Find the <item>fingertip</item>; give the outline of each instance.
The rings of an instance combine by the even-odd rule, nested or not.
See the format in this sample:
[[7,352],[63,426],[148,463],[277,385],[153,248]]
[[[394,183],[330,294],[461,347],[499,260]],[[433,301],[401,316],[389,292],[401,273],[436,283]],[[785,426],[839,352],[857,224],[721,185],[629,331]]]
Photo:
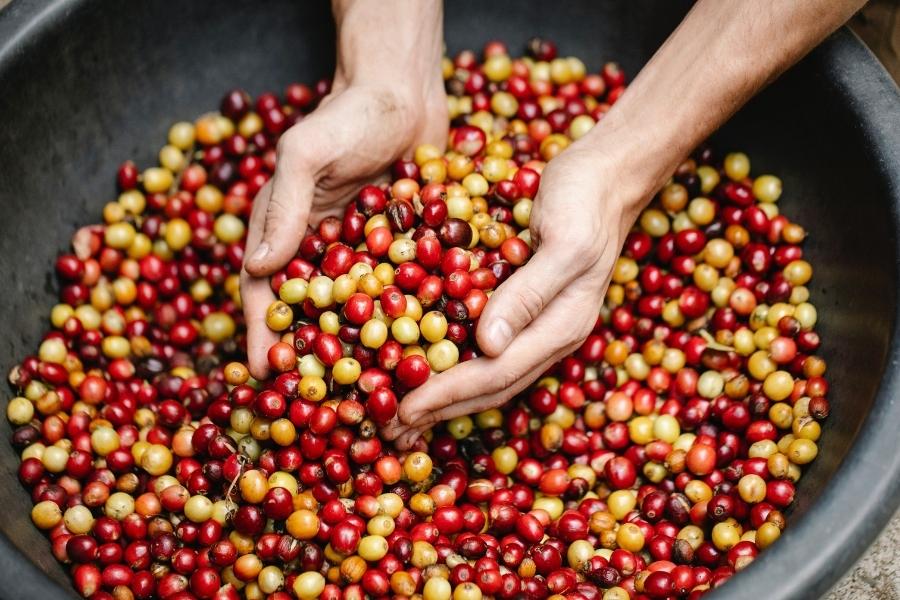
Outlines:
[[279,340],[278,334],[272,331],[266,326],[264,321],[257,319],[253,319],[248,322],[247,342],[248,364],[248,368],[255,379],[262,381],[269,375],[269,367],[267,355],[269,348]]
[[407,426],[399,422],[399,420],[395,418],[386,425],[380,429],[382,437],[389,440],[394,440],[401,434],[407,430]]
[[411,429],[398,438],[396,442],[397,447],[402,450],[409,450],[415,443],[421,435],[421,432],[415,429]]
[[247,257],[244,262],[243,267],[246,272],[252,277],[257,278],[263,277],[266,275],[263,271],[263,264],[262,260],[258,259],[255,254],[251,257]]
[[296,252],[296,248],[279,249],[268,242],[264,240],[258,245],[256,249],[245,261],[244,268],[252,277],[259,278],[269,277],[291,259],[284,259],[283,255],[288,255],[293,256]]
[[248,353],[248,368],[252,376],[259,381],[264,381],[268,376],[269,372],[268,365],[268,361],[264,359],[262,361],[252,353]]
[[270,347],[278,341],[278,336],[266,328],[263,332],[248,330],[248,368],[256,380],[263,381],[269,376],[269,367],[267,355]]
[[247,259],[242,267],[247,271],[247,273],[253,277],[265,277],[262,266],[260,262],[252,259]]
[[261,260],[249,259],[244,263],[244,269],[252,276],[258,278],[270,276],[271,272],[267,268],[265,262]]

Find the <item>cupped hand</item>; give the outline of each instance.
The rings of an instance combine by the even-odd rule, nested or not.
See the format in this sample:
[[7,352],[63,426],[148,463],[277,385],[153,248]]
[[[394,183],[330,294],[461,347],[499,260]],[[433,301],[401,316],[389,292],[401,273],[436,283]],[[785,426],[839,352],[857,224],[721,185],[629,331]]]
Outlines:
[[263,378],[268,374],[267,350],[279,337],[265,323],[266,309],[276,299],[269,284],[269,276],[284,266],[295,256],[308,225],[315,225],[325,217],[341,215],[346,204],[361,185],[377,178],[399,157],[410,154],[418,144],[429,143],[444,147],[447,128],[447,108],[443,87],[438,78],[436,85],[426,86],[426,91],[404,90],[397,84],[345,85],[336,80],[334,90],[313,113],[284,133],[278,144],[274,178],[262,188],[255,198],[248,232],[245,263],[241,275],[241,294],[247,325],[249,369],[255,378]]
[[531,215],[530,230],[535,251],[531,259],[499,287],[490,298],[476,328],[477,342],[484,355],[437,374],[405,397],[399,408],[400,423],[389,426],[384,434],[402,448],[409,448],[422,432],[441,421],[499,406],[529,385],[555,363],[578,347],[592,330],[622,244],[638,213],[635,208],[643,199],[644,191],[631,193],[611,160],[593,149],[576,143],[545,167]]

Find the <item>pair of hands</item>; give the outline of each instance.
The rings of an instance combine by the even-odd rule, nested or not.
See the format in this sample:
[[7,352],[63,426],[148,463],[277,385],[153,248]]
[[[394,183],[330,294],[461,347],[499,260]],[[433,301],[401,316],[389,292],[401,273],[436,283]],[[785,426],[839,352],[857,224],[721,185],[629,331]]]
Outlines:
[[[382,434],[408,449],[424,431],[440,421],[502,405],[581,343],[591,331],[615,261],[635,215],[614,193],[613,164],[586,142],[577,142],[546,166],[531,217],[531,235],[536,250],[532,258],[493,293],[480,319],[475,337],[484,356],[460,364],[432,378],[406,396],[400,404],[399,419],[387,426]],[[444,147],[447,130],[446,98],[441,84],[421,94],[401,92],[394,86],[346,84],[336,79],[334,90],[312,114],[285,133],[279,145],[274,179],[260,191],[254,203],[247,243],[247,257],[241,277],[241,290],[247,322],[250,371],[259,379],[267,374],[266,350],[279,339],[265,324],[265,311],[274,298],[267,278],[294,257],[308,224],[315,224],[329,215],[339,215],[361,185],[374,180],[397,158],[410,154],[420,142]]]
[[[408,448],[423,431],[438,421],[500,405],[541,375],[544,370],[580,344],[592,328],[620,248],[642,205],[666,180],[682,159],[754,94],[857,11],[865,0],[812,0],[801,3],[770,0],[735,7],[715,0],[699,0],[600,123],[546,166],[530,220],[535,252],[530,261],[496,290],[481,315],[476,336],[484,356],[460,364],[432,378],[401,401],[399,421],[389,425],[384,434]],[[251,219],[241,290],[247,318],[250,367],[255,377],[265,376],[267,348],[278,338],[265,327],[264,314],[273,297],[267,277],[293,258],[308,224],[339,213],[360,185],[380,175],[398,156],[409,155],[419,142],[444,146],[447,129],[446,101],[440,76],[442,9],[440,0],[359,2],[332,0],[338,36],[338,68],[333,92],[314,113],[287,132],[280,143],[274,180],[258,194]]]

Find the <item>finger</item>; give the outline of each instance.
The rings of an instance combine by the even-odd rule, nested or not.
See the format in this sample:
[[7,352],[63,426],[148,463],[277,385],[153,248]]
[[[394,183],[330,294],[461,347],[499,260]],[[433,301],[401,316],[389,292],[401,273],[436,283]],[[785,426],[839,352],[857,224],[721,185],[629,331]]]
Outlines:
[[409,450],[415,443],[432,425],[421,425],[423,426],[409,428],[405,433],[398,438],[395,444],[399,450]]
[[501,387],[505,387],[507,380],[496,369],[500,359],[480,357],[459,364],[446,371],[431,377],[426,383],[407,394],[400,403],[399,414],[401,422],[408,425],[416,423],[427,413],[438,410],[457,402],[480,396],[488,390],[494,391],[493,387],[498,381],[503,380]]
[[[408,445],[411,445],[419,435],[428,429],[429,425],[411,426],[400,421],[399,417],[395,416],[390,422],[380,429],[380,433],[383,438],[389,440],[398,440],[398,442],[406,436],[412,434],[412,438],[407,438]],[[409,448],[407,446],[401,449]]]
[[[593,321],[585,317],[577,321],[570,313],[573,307],[572,298],[561,298],[548,306],[547,310],[518,336],[500,357],[481,357],[461,363],[431,378],[422,386],[409,393],[401,402],[399,413],[401,421],[407,424],[419,423],[421,418],[428,413],[448,414],[444,409],[457,403],[496,394],[507,399],[525,387],[544,371],[538,368],[561,358],[564,352],[577,343],[583,332],[587,332]],[[555,340],[557,344],[548,346],[547,340]]]
[[298,133],[284,138],[285,142],[279,145],[279,153],[272,182],[270,198],[266,208],[260,241],[254,245],[250,245],[248,240],[247,253],[249,257],[245,262],[245,267],[250,274],[256,277],[268,276],[285,265],[295,256],[306,228],[314,192],[315,183],[308,165],[300,163],[302,155],[297,149],[297,139],[302,136],[302,130],[297,129]]
[[[418,136],[408,151],[414,151],[417,146],[423,144],[432,144],[439,148],[445,148],[447,143],[449,115],[447,104],[446,96],[439,96],[426,102],[426,112],[427,116]],[[443,90],[443,84],[440,84],[436,87]]]
[[411,428],[402,422],[396,416],[379,430],[383,438],[390,440],[394,440]]
[[529,261],[499,286],[489,299],[479,320],[476,335],[479,348],[488,356],[499,356],[525,327],[534,321],[546,306],[580,273],[573,270],[565,250],[555,247],[546,246],[540,248]]
[[404,434],[408,435],[410,431],[420,430],[424,431],[438,423],[462,416],[480,412],[501,406],[532,383],[533,379],[538,377],[554,364],[572,351],[577,348],[578,344],[572,344],[561,349],[534,367],[531,371],[535,376],[523,377],[510,386],[501,390],[466,400],[449,404],[439,409],[423,413],[409,428]]
[[404,423],[395,415],[387,424],[380,428],[379,433],[384,439],[391,440],[396,440],[414,428]]
[[[248,226],[246,245],[247,249],[256,247],[260,243],[265,222],[265,218],[272,191],[272,180],[266,182],[259,191],[254,199]],[[248,261],[246,252],[244,262]]]
[[253,377],[259,380],[264,380],[268,375],[268,361],[267,354],[270,347],[280,339],[279,335],[267,326],[265,317],[268,308],[276,299],[267,277],[259,278],[251,276],[245,271],[241,272],[241,298],[244,309],[247,332],[247,344],[248,366]]
[[[247,343],[248,365],[252,375],[259,380],[264,379],[268,373],[267,351],[269,347],[277,341],[278,336],[268,328],[265,322],[265,316],[268,306],[276,299],[266,278],[254,278],[243,268],[240,275],[240,292],[247,330]],[[247,247],[253,247],[258,244],[262,236],[262,230],[272,190],[271,181],[261,188],[254,201],[248,228]]]

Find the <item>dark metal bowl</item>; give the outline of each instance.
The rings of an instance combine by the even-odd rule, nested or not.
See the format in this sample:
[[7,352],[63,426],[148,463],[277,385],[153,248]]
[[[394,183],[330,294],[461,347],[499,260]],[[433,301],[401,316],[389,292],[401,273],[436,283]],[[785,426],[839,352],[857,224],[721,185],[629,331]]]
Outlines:
[[[37,345],[55,294],[51,263],[77,226],[96,221],[104,203],[114,195],[114,169],[125,157],[150,165],[170,123],[214,109],[224,91],[238,85],[254,93],[329,75],[333,64],[333,27],[326,2],[203,0],[120,2],[113,0],[14,0],[0,15],[0,279],[4,284],[0,313],[0,369],[8,369]],[[832,414],[825,424],[819,457],[801,480],[791,524],[779,542],[714,596],[734,598],[795,598],[819,596],[855,561],[886,523],[900,501],[900,458],[897,429],[900,419],[897,335],[898,232],[900,199],[900,93],[870,53],[848,31],[841,31],[744,109],[715,137],[719,149],[743,149],[751,155],[755,172],[774,172],[784,179],[783,209],[812,232],[806,250],[817,270],[811,293],[819,311],[832,390]],[[499,37],[516,49],[535,33],[555,39],[563,53],[581,56],[593,70],[607,60],[617,60],[633,75],[687,11],[687,2],[485,2],[447,1],[446,36],[451,52]],[[18,458],[9,445],[0,442],[0,533],[0,595],[9,598],[56,598],[72,594],[64,569],[52,558],[47,540],[29,523],[29,497],[15,480]],[[0,419],[0,438],[10,434],[6,419]]]

